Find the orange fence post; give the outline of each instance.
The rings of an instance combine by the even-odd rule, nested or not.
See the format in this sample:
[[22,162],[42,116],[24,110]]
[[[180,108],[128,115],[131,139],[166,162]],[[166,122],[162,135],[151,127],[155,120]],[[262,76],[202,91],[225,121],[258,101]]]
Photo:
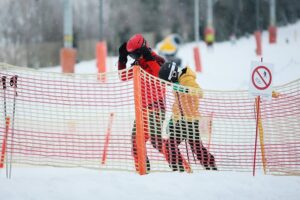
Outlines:
[[62,48],[60,51],[60,63],[62,68],[62,72],[65,73],[74,73],[74,68],[76,61],[77,51],[73,48]]
[[114,113],[110,113],[109,121],[106,133],[105,142],[103,151],[102,156],[102,165],[104,165],[106,161],[107,153],[107,151],[109,143],[111,132],[112,123],[113,121]]
[[[101,41],[97,43],[96,48],[96,55],[97,65],[98,73],[105,73],[106,71],[106,64],[107,50],[107,46],[105,41]],[[102,77],[98,76],[98,80],[104,81],[106,80],[105,77]]]
[[8,135],[9,126],[10,122],[10,118],[8,117],[6,117],[6,121],[5,132],[3,139],[1,151],[0,166],[0,168],[3,168],[4,166],[4,161],[6,150],[6,146]]
[[202,72],[202,68],[200,56],[200,52],[198,47],[194,47],[193,51],[194,53],[195,68],[196,72]]
[[255,35],[256,43],[256,54],[259,56],[263,55],[262,54],[262,45],[261,32],[259,31],[257,31],[253,34]]
[[134,81],[134,95],[135,107],[136,127],[136,138],[137,152],[138,166],[139,174],[142,175],[146,174],[146,151],[145,136],[143,126],[143,118],[141,98],[142,98],[141,93],[140,69],[139,66],[134,66],[133,72],[134,78],[133,83]]
[[276,26],[269,26],[269,43],[272,44],[276,43],[277,37],[277,30]]

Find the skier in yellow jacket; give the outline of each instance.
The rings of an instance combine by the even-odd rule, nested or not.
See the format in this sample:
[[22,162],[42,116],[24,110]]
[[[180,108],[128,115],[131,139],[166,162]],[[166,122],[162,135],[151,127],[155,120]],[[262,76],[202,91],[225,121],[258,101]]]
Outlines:
[[[178,147],[183,140],[186,140],[190,145],[193,153],[204,167],[207,170],[217,170],[214,157],[203,145],[200,137],[199,126],[200,113],[199,110],[199,99],[203,97],[203,91],[197,83],[196,80],[196,73],[192,71],[189,67],[184,68],[180,71],[178,65],[174,62],[167,62],[162,65],[159,74],[160,78],[170,82],[175,83],[174,87],[175,101],[172,110],[172,117],[169,122],[167,130],[170,136],[168,141],[166,142],[167,158],[173,171],[184,171],[182,156]],[[189,86],[187,87],[182,87],[180,86]]]

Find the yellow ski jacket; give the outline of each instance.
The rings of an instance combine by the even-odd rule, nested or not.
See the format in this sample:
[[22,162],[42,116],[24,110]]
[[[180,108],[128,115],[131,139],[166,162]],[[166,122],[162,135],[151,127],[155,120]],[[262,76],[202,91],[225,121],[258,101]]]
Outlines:
[[[199,99],[203,97],[203,92],[201,88],[197,82],[196,81],[196,73],[192,71],[188,66],[186,72],[179,77],[179,85],[175,85],[174,88],[175,102],[174,102],[172,110],[173,114],[173,119],[174,121],[181,120],[189,121],[191,122],[195,120],[199,120],[200,118],[199,105]],[[180,87],[180,85],[185,86],[189,87],[188,88],[182,87]]]

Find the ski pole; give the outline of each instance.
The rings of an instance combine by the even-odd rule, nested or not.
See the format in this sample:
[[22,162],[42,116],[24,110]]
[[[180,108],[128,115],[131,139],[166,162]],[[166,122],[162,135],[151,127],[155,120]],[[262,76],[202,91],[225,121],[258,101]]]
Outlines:
[[4,97],[3,95],[4,101],[4,118],[5,120],[7,115],[6,111],[7,113],[6,108],[6,76],[2,76],[2,82]]
[[[4,110],[3,114],[4,113],[5,128],[5,133],[3,137],[4,137],[2,142],[1,153],[0,164],[0,168],[3,168],[4,164],[4,158],[6,162],[7,165],[7,157],[5,157],[6,151],[6,149],[8,130],[9,123],[6,122],[9,120],[7,116],[6,99],[6,76],[2,76],[1,81],[2,79],[3,94]],[[7,174],[6,175],[7,177]]]
[[13,145],[14,145],[13,141],[14,137],[14,126],[15,116],[16,104],[17,88],[17,80],[18,76],[16,75],[12,77],[10,81],[10,86],[14,88],[14,92],[13,105],[13,110],[12,123],[12,127],[11,144],[11,148],[10,161],[8,177],[11,178],[12,164]]

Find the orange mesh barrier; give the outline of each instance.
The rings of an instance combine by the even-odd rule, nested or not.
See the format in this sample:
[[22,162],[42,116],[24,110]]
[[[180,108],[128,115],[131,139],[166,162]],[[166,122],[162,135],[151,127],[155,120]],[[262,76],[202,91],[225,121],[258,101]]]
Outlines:
[[[221,91],[203,90],[203,98],[197,90],[167,83],[147,74],[138,67],[134,70],[107,73],[98,75],[106,77],[106,82],[99,81],[97,74],[89,75],[51,73],[10,66],[6,64],[0,64],[0,78],[5,77],[6,89],[0,88],[0,148],[6,143],[5,154],[8,159],[8,163],[14,167],[26,165],[33,166],[79,167],[107,170],[127,170],[141,173],[176,171],[196,172],[201,170],[236,171],[252,172],[255,167],[256,173],[296,175],[300,173],[300,79],[274,89],[281,95],[269,101],[262,99],[260,103],[260,113],[256,113],[257,104],[254,99],[249,99],[247,91]],[[255,140],[258,125],[258,139],[256,151],[256,160],[254,164]],[[12,78],[17,76],[17,82],[10,85]],[[9,126],[6,124],[9,117]],[[139,75],[134,78],[134,73]],[[134,85],[137,81],[140,85]]]

